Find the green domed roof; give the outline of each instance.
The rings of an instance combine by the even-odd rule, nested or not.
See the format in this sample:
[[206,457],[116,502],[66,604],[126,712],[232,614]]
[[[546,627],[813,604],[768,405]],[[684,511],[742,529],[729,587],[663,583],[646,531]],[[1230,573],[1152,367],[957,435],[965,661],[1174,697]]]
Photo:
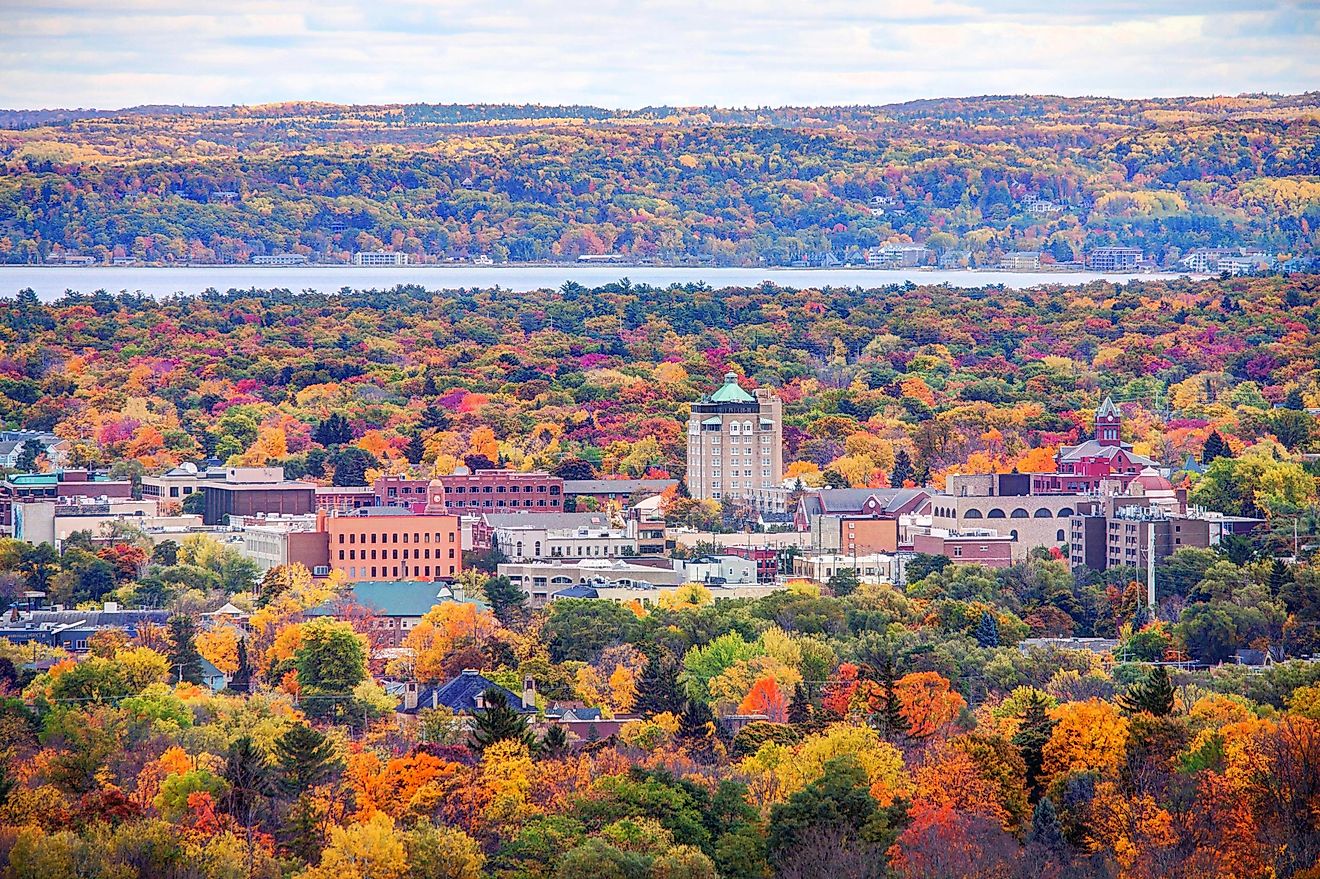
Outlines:
[[725,383],[709,397],[709,401],[715,403],[750,403],[755,402],[755,398],[740,387],[737,380],[737,375],[731,371],[724,375]]

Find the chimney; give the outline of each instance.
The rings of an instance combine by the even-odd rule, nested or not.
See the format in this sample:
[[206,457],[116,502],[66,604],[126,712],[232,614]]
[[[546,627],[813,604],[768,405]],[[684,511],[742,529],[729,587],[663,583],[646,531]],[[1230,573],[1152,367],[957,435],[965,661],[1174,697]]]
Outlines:
[[415,681],[407,681],[404,686],[404,695],[403,699],[405,712],[415,710],[418,706],[418,683]]
[[534,679],[529,676],[524,679],[523,685],[522,702],[524,708],[535,710],[536,705],[535,701],[536,693],[536,689]]
[[105,602],[103,608],[105,612],[117,612],[119,609],[117,602]]

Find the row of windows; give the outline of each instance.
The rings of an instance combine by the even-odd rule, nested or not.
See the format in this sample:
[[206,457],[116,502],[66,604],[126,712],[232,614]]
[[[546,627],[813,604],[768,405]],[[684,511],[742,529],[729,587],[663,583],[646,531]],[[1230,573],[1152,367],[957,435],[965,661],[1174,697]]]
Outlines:
[[[377,560],[377,549],[363,550],[350,549],[346,551],[342,549],[338,551],[338,560]],[[387,550],[381,549],[379,558],[383,560],[392,558],[406,560],[410,558],[410,550],[404,549],[401,557],[399,549]],[[419,558],[428,559],[433,558],[430,548],[423,550],[413,550],[411,558],[415,560]],[[448,559],[456,559],[455,548],[449,548],[448,553]],[[436,549],[434,558],[441,559],[441,549]]]
[[[373,532],[369,536],[371,540],[367,539],[368,535],[361,535],[351,532],[346,535],[341,532],[338,536],[337,543],[341,544],[372,543],[412,543],[416,544],[432,542],[432,533],[428,532],[421,533],[413,532],[409,541],[410,535],[406,532],[402,533],[402,541],[400,541],[400,533],[380,534],[381,540],[377,540],[378,534]],[[449,544],[456,542],[457,536],[455,531],[446,532]],[[443,543],[442,532],[434,532],[434,543]]]
[[[989,518],[993,519],[1012,518],[1016,519],[1033,518],[1051,518],[1055,515],[1048,508],[1040,508],[1033,515],[1023,508],[1014,508],[1008,516],[1001,508],[991,508],[984,516],[980,510],[974,509],[968,509],[963,514],[963,519],[974,519]],[[938,508],[934,509],[936,516],[951,518],[957,518],[957,511],[953,508]],[[1064,507],[1057,514],[1058,518],[1068,518],[1075,514],[1071,508]]]
[[552,495],[560,495],[560,487],[556,485],[548,486],[544,485],[528,486],[525,489],[518,485],[511,485],[506,488],[503,484],[495,486],[473,486],[469,493],[465,486],[459,485],[451,487],[446,486],[446,493],[463,494],[467,493],[476,494],[482,493],[486,494],[497,493],[524,493],[548,493]]
[[[430,578],[432,574],[432,565],[413,565],[410,571],[407,565],[401,567],[397,566],[351,566],[347,569],[349,578],[370,578],[389,577],[394,578],[407,577]],[[456,574],[456,565],[447,565],[447,575],[452,576]],[[442,576],[442,566],[436,565],[435,570],[435,576]]]
[[475,499],[463,499],[447,502],[446,507],[493,508],[515,508],[520,506],[528,508],[534,507],[559,507],[557,498],[548,502],[545,498],[537,499],[534,504],[531,498],[520,502],[516,499],[507,501],[501,498],[493,502],[489,499],[479,501]]

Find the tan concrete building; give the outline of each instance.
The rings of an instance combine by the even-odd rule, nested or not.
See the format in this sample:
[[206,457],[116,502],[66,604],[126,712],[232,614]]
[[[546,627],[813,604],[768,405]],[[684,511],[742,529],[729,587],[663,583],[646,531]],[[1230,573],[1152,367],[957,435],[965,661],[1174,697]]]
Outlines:
[[752,395],[740,387],[735,372],[724,375],[725,383],[706,399],[692,405],[688,426],[687,485],[692,498],[718,500],[728,498],[741,502],[751,502],[756,490],[780,485],[783,479],[782,446],[782,401],[768,389],[757,389]]

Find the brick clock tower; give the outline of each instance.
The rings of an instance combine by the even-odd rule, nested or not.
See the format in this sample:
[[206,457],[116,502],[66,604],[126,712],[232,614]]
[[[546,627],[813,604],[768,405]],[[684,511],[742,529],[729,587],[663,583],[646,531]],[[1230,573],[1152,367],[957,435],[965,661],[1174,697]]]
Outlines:
[[1095,418],[1095,439],[1101,446],[1110,447],[1121,447],[1121,433],[1122,413],[1109,397],[1106,397],[1102,405],[1097,411]]

